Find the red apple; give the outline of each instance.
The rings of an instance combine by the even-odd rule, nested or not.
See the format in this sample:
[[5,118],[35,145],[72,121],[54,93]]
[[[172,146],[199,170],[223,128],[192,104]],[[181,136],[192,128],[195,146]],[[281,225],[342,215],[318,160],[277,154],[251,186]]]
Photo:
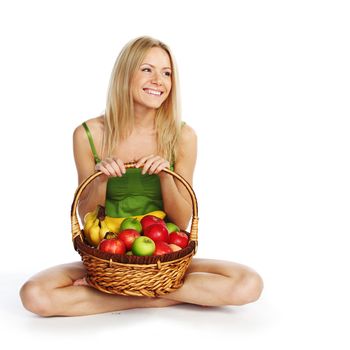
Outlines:
[[141,226],[142,224],[142,228],[143,232],[148,226],[158,223],[156,224],[163,224],[165,227],[165,221],[155,216],[151,215],[146,215],[140,220]]
[[177,245],[178,246],[182,248],[185,248],[188,244],[188,237],[186,233],[179,231],[181,232],[173,232],[169,234],[169,239],[168,243]]
[[169,244],[169,245],[173,252],[181,250],[182,248],[177,245],[173,244]]
[[117,238],[116,239],[112,238],[113,239],[103,239],[100,243],[98,247],[98,249],[104,252],[106,252],[114,254],[123,254],[126,252],[126,248],[124,242],[121,240]]
[[162,241],[156,241],[155,244],[156,248],[154,253],[152,254],[155,255],[161,255],[173,252],[171,248],[166,242]]
[[118,239],[122,240],[124,243],[126,247],[126,250],[130,250],[134,241],[137,237],[140,237],[140,233],[136,230],[132,229],[125,229],[121,231],[120,231],[118,235]]
[[144,231],[144,236],[151,238],[154,242],[159,241],[161,241],[168,242],[169,236],[168,230],[167,229],[165,225],[161,224],[157,223],[159,224],[154,224],[146,227]]

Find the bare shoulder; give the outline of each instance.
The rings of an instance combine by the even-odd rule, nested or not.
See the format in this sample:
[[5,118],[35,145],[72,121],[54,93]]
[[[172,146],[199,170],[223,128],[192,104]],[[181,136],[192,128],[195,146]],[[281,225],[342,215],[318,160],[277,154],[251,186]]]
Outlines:
[[[90,156],[91,156],[91,151],[88,137],[85,129],[81,123],[74,130],[73,135],[73,139],[74,151],[77,156],[81,157],[84,152]],[[103,121],[103,115],[98,117],[92,118],[85,121],[89,129],[93,139],[94,144],[99,152],[99,147],[102,139],[104,122]]]
[[[82,124],[79,124],[75,129],[73,133],[73,147],[74,157],[78,174],[79,183],[89,175],[94,172],[95,166],[95,160],[91,148],[87,134]],[[98,153],[99,151],[99,147],[102,136],[103,126],[101,126],[101,117],[98,117],[86,120],[87,125],[93,138],[93,140]]]
[[[85,120],[85,121],[90,131],[97,136],[103,131],[104,123],[104,118],[103,116],[100,116],[92,118]],[[85,132],[82,123],[75,128],[74,132],[76,132],[79,134],[81,134],[84,130],[84,134]]]
[[[95,143],[99,144],[99,143],[102,137],[104,125],[104,120],[103,116],[98,116],[98,117],[87,119],[85,122],[88,127]],[[73,136],[73,140],[76,142],[84,142],[84,141],[88,142],[87,134],[86,133],[85,129],[81,123],[74,129]]]
[[191,126],[186,123],[182,127],[180,136],[179,141],[178,152],[179,150],[179,156],[186,155],[187,157],[189,153],[194,153],[196,152],[197,142],[197,135],[195,131]]
[[192,142],[196,140],[197,138],[197,136],[195,130],[187,123],[183,125],[181,130],[181,134],[180,138],[182,142]]

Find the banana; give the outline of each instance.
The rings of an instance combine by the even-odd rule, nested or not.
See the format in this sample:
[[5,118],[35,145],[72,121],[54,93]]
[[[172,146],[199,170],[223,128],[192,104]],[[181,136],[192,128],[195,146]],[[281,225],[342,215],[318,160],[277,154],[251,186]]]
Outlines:
[[[97,247],[100,242],[104,237],[107,232],[111,232],[118,233],[120,229],[121,224],[125,218],[117,218],[106,216],[104,212],[105,207],[98,205],[94,211],[87,213],[84,217],[84,234],[88,242],[93,246]],[[149,215],[153,215],[159,218],[164,219],[166,215],[165,211],[158,210],[147,213],[143,215],[132,216],[140,221],[144,216]]]
[[100,226],[101,226],[100,230],[99,234],[100,232],[100,241],[104,239],[106,233],[110,231],[105,221],[106,220],[102,220],[101,222],[100,220]]
[[92,244],[96,247],[97,247],[100,241],[100,230],[99,221],[100,220],[96,219],[93,224],[89,231],[89,237]]
[[90,218],[91,219],[87,220],[84,226],[84,232],[87,233],[88,233],[89,230],[93,224],[96,219]]
[[106,216],[104,220],[109,229],[109,231],[116,233],[120,232],[119,231],[120,226],[122,222],[125,218],[117,218]]
[[84,229],[83,229],[85,237],[86,237],[87,241],[91,244],[91,241],[89,231],[90,229],[93,225],[95,220],[96,220],[98,212],[98,206],[95,210],[90,212],[86,213],[83,220],[84,224]]
[[88,223],[86,222],[92,219],[93,220],[95,220],[97,216],[98,212],[97,209],[97,207],[94,211],[86,213],[84,217],[84,224]]
[[140,221],[144,216],[151,215],[155,216],[161,219],[164,219],[166,215],[166,213],[160,210],[156,211],[154,211],[147,213],[143,215],[133,216],[133,217],[138,219]]
[[[105,216],[105,221],[108,227],[111,232],[118,233],[122,222],[125,218],[117,218],[113,217]],[[157,211],[153,211],[143,215],[134,216],[130,216],[137,219],[140,221],[144,216],[149,215],[153,215],[159,218],[164,219],[166,215],[167,214],[163,211],[159,210]]]
[[94,223],[96,219],[90,218],[89,219],[89,220],[85,223],[83,231],[84,231],[84,235],[89,243],[91,244],[90,234],[89,232]]
[[157,217],[161,219],[164,219],[166,217],[166,213],[165,212],[161,210],[156,210],[158,211],[155,211],[148,213],[144,215],[142,215],[142,218],[147,215],[152,215]]

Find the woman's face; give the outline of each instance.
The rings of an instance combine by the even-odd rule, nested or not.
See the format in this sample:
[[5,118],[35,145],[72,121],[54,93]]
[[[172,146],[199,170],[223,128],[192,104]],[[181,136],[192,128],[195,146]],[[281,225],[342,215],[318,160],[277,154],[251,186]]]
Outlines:
[[131,82],[131,90],[134,102],[135,110],[139,107],[156,109],[159,108],[169,95],[171,88],[171,73],[172,75],[170,59],[166,51],[158,47],[154,47],[149,50],[141,64],[136,71]]

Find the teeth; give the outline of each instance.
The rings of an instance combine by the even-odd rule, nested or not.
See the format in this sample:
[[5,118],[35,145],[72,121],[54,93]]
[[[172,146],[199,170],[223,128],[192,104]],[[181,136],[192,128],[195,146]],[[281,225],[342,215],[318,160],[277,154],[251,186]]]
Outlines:
[[147,89],[143,90],[149,94],[156,95],[160,96],[162,94],[160,93],[162,92],[153,90]]

